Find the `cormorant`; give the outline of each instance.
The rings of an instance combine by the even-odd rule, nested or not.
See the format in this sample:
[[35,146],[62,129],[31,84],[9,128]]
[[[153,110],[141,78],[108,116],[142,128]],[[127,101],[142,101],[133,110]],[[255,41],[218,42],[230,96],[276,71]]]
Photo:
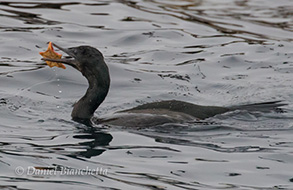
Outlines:
[[[143,104],[134,108],[117,112],[110,118],[94,120],[103,123],[113,125],[117,125],[127,127],[149,127],[166,124],[175,124],[196,121],[212,117],[218,114],[222,114],[226,112],[237,110],[260,111],[271,111],[276,109],[281,106],[287,105],[276,101],[228,107],[208,106],[203,106],[185,102],[174,100],[169,100],[167,101],[163,101]],[[75,104],[71,115],[73,120],[86,124],[91,125],[91,119],[95,111],[104,100],[108,93],[110,85],[110,77],[108,68],[100,51],[93,47],[89,46],[83,46],[67,48],[63,48],[53,43],[53,45],[70,56],[71,58],[54,59],[42,58],[42,60],[63,63],[71,66],[81,72],[84,77],[88,80],[89,86],[84,96]]]

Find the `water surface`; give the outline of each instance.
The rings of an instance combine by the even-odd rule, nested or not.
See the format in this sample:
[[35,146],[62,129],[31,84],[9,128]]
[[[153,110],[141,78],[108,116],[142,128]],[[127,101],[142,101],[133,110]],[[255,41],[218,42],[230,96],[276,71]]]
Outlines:
[[[292,189],[293,174],[292,139],[293,116],[292,111],[293,35],[293,3],[289,0],[221,0],[159,0],[129,1],[125,0],[85,1],[66,1],[54,0],[42,1],[33,0],[29,1],[0,1],[0,113],[1,117],[0,130],[0,188],[9,189],[102,189]],[[91,129],[71,120],[70,113],[74,102],[82,96],[87,87],[87,82],[79,72],[69,67],[65,70],[47,67],[40,59],[38,52],[45,50],[49,40],[65,47],[72,47],[86,44],[98,48],[104,55],[111,74],[111,89],[105,101],[96,112],[95,116],[100,117],[147,102],[174,99],[205,105],[229,106],[267,101],[282,100],[289,105],[284,107],[285,113],[251,113],[238,111],[213,117],[201,122],[180,126],[156,127],[148,129],[128,129],[117,127],[97,126]],[[53,173],[32,173],[32,167]],[[70,175],[69,170],[81,172]]]

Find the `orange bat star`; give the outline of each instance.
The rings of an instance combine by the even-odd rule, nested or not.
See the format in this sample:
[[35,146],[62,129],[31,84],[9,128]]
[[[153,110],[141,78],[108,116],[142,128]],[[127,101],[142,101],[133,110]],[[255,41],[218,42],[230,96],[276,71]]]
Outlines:
[[[44,52],[39,52],[40,56],[41,55],[45,58],[57,59],[61,59],[62,55],[63,54],[60,54],[54,51],[52,44],[52,42],[49,42],[48,47],[48,49]],[[61,63],[54,62],[50,61],[46,61],[47,65],[51,66],[49,67],[54,67],[54,66],[65,69],[67,68]]]

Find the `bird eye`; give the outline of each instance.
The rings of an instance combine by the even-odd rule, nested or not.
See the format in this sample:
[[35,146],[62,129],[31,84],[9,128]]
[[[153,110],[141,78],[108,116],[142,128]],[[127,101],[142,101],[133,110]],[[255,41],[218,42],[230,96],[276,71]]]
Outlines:
[[82,54],[85,54],[86,52],[85,48],[84,50],[83,48],[81,51]]

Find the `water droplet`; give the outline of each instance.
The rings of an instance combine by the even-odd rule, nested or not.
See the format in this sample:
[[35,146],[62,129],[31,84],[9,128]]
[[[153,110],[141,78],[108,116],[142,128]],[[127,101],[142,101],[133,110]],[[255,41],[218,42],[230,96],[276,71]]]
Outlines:
[[59,93],[62,93],[61,89],[60,91],[59,89]]
[[58,104],[57,106],[58,110],[60,107]]

